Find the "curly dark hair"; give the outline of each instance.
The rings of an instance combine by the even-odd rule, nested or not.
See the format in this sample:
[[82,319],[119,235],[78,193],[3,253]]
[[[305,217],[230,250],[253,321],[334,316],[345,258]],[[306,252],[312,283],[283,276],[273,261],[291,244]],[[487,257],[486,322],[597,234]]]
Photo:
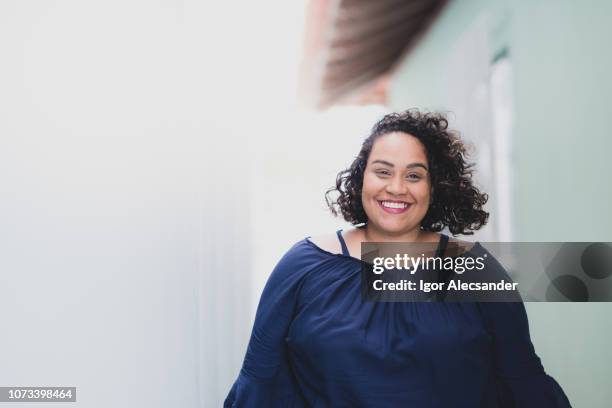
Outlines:
[[[431,112],[422,112],[412,109],[401,112],[388,114],[373,126],[371,133],[365,140],[358,155],[350,166],[337,175],[336,184],[326,192],[325,197],[327,204],[334,215],[341,214],[346,221],[354,225],[362,224],[368,221],[361,199],[364,174],[367,162],[374,143],[378,137],[393,132],[403,132],[415,137],[424,145],[427,155],[433,192],[432,201],[421,223],[421,230],[437,232],[447,226],[453,235],[461,234],[469,235],[486,224],[490,214],[482,209],[488,198],[487,194],[481,193],[472,181],[474,163],[466,163],[467,151],[465,145],[456,133],[448,129],[448,121],[443,113]],[[331,197],[333,193],[338,193],[337,199]]]

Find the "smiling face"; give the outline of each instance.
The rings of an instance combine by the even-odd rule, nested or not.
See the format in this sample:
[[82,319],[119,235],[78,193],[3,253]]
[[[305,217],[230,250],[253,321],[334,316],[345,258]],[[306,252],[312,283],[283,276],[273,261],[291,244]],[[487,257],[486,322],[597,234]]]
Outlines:
[[408,234],[420,229],[421,222],[425,216],[429,207],[431,194],[431,181],[429,173],[429,165],[425,148],[419,140],[409,134],[401,132],[393,132],[381,136],[376,139],[371,150],[364,173],[362,193],[362,204],[368,218],[368,228],[374,228],[379,234],[394,235]]

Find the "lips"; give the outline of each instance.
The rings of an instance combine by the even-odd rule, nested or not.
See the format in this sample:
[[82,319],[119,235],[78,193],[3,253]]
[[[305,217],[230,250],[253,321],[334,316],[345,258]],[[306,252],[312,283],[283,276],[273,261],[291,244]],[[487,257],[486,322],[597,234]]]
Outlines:
[[377,200],[380,206],[385,212],[393,214],[399,214],[403,213],[408,210],[411,204],[406,202],[393,200]]

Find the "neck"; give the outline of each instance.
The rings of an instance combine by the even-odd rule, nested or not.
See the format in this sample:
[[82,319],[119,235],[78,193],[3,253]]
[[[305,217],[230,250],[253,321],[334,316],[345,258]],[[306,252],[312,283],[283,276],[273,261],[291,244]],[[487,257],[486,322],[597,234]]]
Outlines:
[[363,232],[364,242],[419,242],[422,240],[424,233],[420,228],[416,228],[407,232],[403,232],[395,234],[389,234],[388,232],[382,231],[368,224],[364,227]]

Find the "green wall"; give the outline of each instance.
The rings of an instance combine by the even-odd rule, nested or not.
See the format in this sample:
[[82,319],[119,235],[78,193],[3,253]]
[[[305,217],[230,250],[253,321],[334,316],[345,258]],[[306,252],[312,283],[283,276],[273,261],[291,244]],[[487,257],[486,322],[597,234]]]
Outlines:
[[[612,116],[612,78],[611,25],[612,3],[601,1],[451,1],[395,73],[390,96],[390,107],[397,110],[410,107],[454,111],[447,87],[448,60],[453,48],[464,33],[478,21],[486,21],[490,60],[502,49],[507,48],[513,66],[514,130],[513,202],[515,239],[519,241],[611,241],[612,219],[612,186],[607,175],[612,173],[612,140],[609,121]],[[548,303],[527,303],[533,341],[547,371],[560,382],[575,407],[608,407],[612,398],[612,305],[607,303],[576,304]]]

